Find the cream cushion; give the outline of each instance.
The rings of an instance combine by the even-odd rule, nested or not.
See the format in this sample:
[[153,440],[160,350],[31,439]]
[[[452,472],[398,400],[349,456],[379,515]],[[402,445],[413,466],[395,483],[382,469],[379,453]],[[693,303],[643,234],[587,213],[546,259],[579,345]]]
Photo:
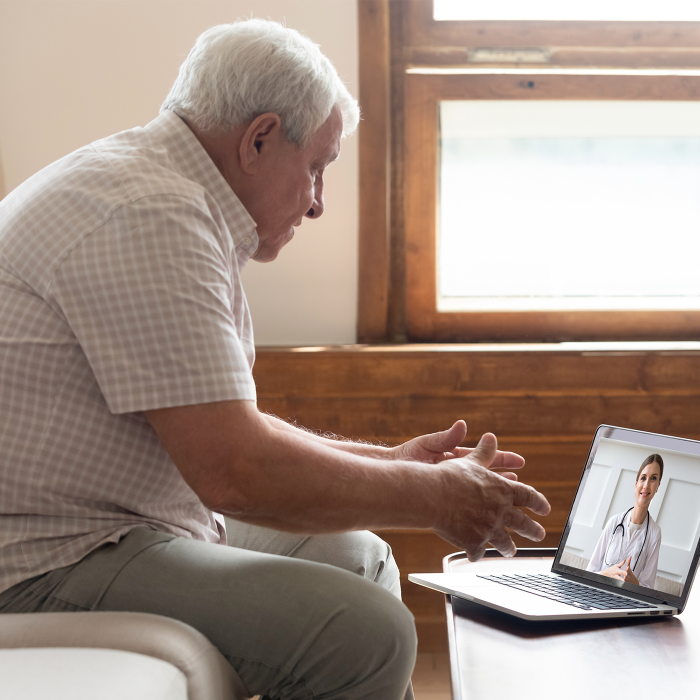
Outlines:
[[[188,700],[239,700],[250,697],[239,677],[217,649],[199,632],[188,625],[176,620],[152,614],[123,612],[73,612],[69,613],[46,613],[0,614],[0,655],[7,650],[23,650],[29,653],[35,650],[59,651],[89,648],[102,651],[129,652],[158,660],[180,671],[186,679]],[[0,699],[5,700],[3,683],[5,674],[0,673]],[[90,664],[83,664],[84,673],[90,674]],[[102,700],[102,695],[94,695],[95,700]],[[44,697],[55,698],[54,693]]]
[[4,700],[117,700],[187,700],[187,678],[178,668],[162,660],[131,652],[103,649],[59,648],[36,648],[32,649],[0,649],[0,675],[2,686],[0,694]]

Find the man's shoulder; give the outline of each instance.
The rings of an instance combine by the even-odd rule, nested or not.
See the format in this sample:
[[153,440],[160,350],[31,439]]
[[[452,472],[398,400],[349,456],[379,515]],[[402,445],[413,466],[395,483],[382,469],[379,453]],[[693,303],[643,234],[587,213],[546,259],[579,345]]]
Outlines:
[[61,206],[57,213],[67,215],[72,204],[80,208],[81,220],[85,223],[110,216],[114,209],[153,196],[171,195],[201,201],[206,196],[202,185],[184,176],[177,167],[166,147],[151,137],[145,129],[138,127],[111,135],[80,148],[52,163],[31,177],[11,192],[3,203],[4,219],[13,215],[31,216],[58,201]]
[[117,227],[125,231],[136,222],[154,220],[155,214],[165,215],[176,203],[185,205],[176,210],[189,212],[200,218],[196,212],[209,212],[213,207],[203,186],[185,177],[176,166],[167,148],[151,137],[145,129],[139,128],[115,134],[81,148],[48,166],[11,192],[0,204],[0,255],[18,276],[33,283],[40,290],[45,289],[63,260],[84,241],[98,232]]
[[205,198],[206,192],[203,186],[182,173],[171,152],[165,145],[155,139],[143,128],[130,129],[92,143],[89,147],[99,161],[102,169],[117,181],[126,201],[135,202],[145,198],[167,195],[199,201]]

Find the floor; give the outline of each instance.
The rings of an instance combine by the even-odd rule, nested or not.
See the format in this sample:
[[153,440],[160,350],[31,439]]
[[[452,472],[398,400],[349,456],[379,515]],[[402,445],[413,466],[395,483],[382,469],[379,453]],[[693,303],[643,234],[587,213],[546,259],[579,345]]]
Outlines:
[[416,700],[451,700],[450,674],[449,667],[449,655],[445,653],[418,653],[415,669],[412,677],[415,696]]

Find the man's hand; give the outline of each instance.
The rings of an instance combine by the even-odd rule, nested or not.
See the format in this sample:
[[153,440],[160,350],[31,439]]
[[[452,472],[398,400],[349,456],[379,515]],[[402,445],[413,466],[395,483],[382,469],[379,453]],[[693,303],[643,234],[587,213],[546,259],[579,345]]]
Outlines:
[[545,529],[517,508],[524,507],[540,515],[546,515],[552,510],[544,496],[531,487],[491,471],[493,467],[504,466],[502,457],[498,459],[497,440],[493,434],[487,433],[467,456],[454,458],[444,462],[441,466],[445,473],[443,521],[435,527],[436,533],[453,544],[464,549],[470,561],[475,561],[483,557],[488,542],[504,556],[513,556],[517,549],[506,528],[531,540],[540,541],[545,537]]
[[632,570],[631,565],[632,555],[617,564],[610,567],[600,572],[601,575],[627,582],[632,583],[636,585],[640,585],[638,580]]
[[[454,459],[468,456],[474,449],[459,446],[466,436],[467,432],[466,423],[462,420],[458,420],[447,430],[417,437],[399,446],[390,449],[387,454],[390,459],[425,462],[436,464],[448,459]],[[497,451],[489,469],[519,469],[524,465],[525,461],[521,456],[511,452]],[[516,474],[501,474],[513,480],[517,480]]]

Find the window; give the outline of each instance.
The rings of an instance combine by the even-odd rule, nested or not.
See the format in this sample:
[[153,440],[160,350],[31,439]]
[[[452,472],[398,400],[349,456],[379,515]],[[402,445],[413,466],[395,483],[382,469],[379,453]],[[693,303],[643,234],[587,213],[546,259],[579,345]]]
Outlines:
[[[687,3],[665,2],[666,16],[636,16],[637,22],[593,21],[595,14],[535,21],[506,13],[521,3],[497,3],[408,0],[386,6],[383,24],[390,60],[384,98],[385,144],[390,157],[385,170],[386,194],[376,189],[378,166],[376,143],[369,157],[376,182],[370,197],[385,194],[386,239],[378,257],[375,227],[373,264],[361,253],[360,338],[374,340],[385,316],[384,338],[420,341],[519,341],[695,339],[700,318],[700,277],[694,272],[700,245],[700,147],[700,21],[660,21],[698,18],[700,11]],[[362,290],[371,291],[376,309],[377,288],[368,283],[384,276],[387,292],[370,333],[363,334]],[[504,20],[483,13],[478,20],[442,19],[451,6],[460,12],[503,11]],[[527,4],[535,18],[560,5],[544,0]],[[579,7],[611,13],[626,3],[588,3]],[[361,147],[361,173],[366,173],[368,154]],[[362,5],[382,9],[381,1]],[[366,297],[365,311],[374,303]]]
[[439,102],[437,265],[437,311],[512,311],[700,309],[700,230],[700,102],[581,100],[457,100]]

